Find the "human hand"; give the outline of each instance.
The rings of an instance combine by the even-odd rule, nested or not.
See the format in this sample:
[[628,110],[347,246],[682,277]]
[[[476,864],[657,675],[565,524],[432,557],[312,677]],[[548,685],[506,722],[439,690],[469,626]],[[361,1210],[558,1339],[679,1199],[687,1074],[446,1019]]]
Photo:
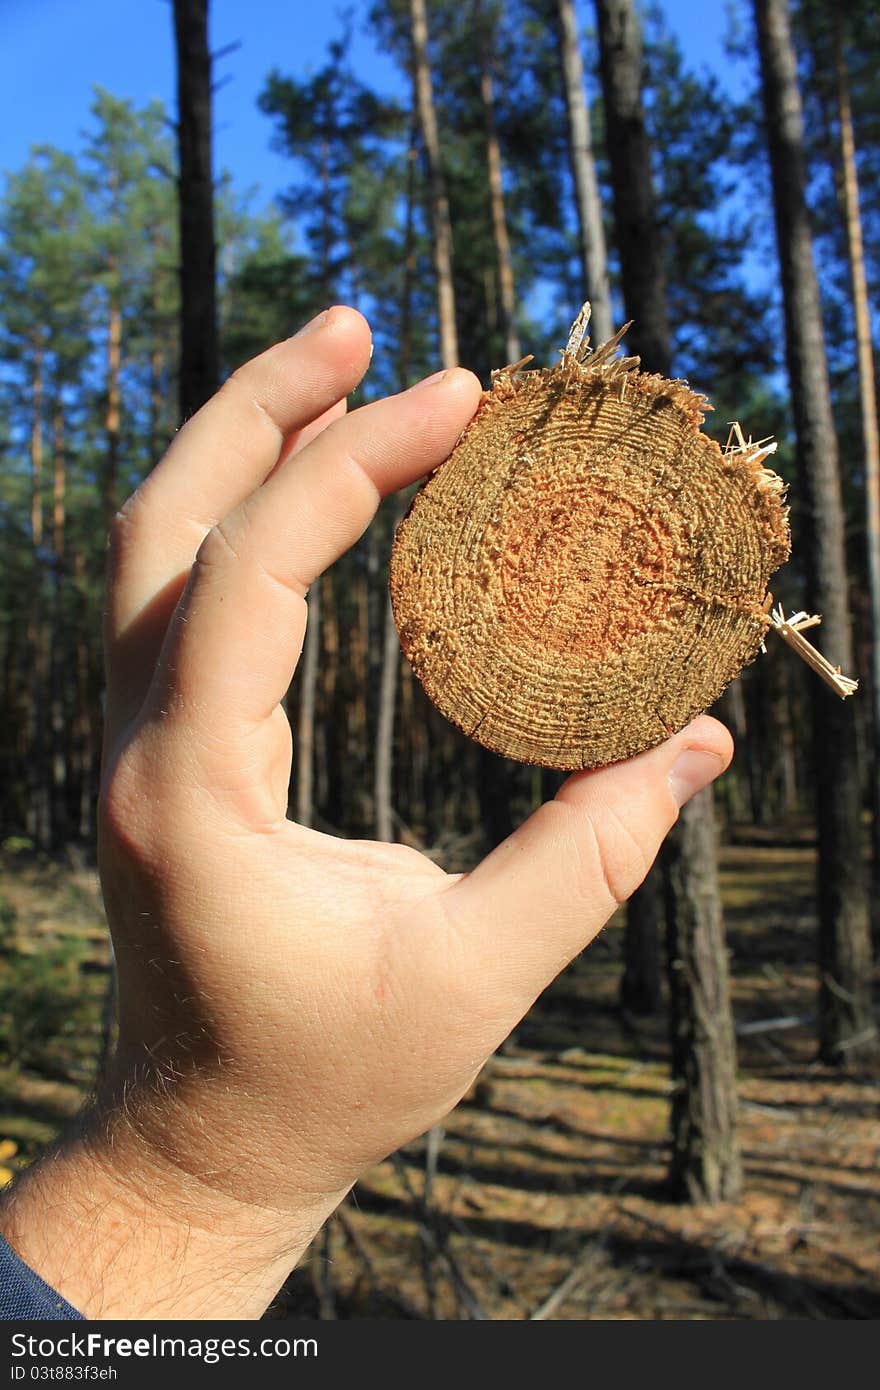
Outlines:
[[[441,464],[477,407],[480,383],[461,369],[345,416],[344,400],[369,365],[370,330],[356,311],[336,307],[244,368],[179,433],[168,454],[116,518],[111,539],[107,624],[107,732],[100,818],[100,866],[119,972],[119,1050],[83,1144],[98,1180],[146,1214],[158,1195],[167,1246],[186,1227],[174,1294],[148,1300],[154,1253],[133,1262],[127,1289],[100,1301],[69,1277],[62,1293],[106,1315],[257,1315],[316,1230],[364,1169],[444,1117],[538,995],[640,883],[683,802],[725,769],[732,751],[726,730],[706,717],[636,760],[575,776],[470,875],[449,875],[409,847],[332,838],[286,819],[292,739],[282,704],[306,632],[306,588],[367,528],[380,498]],[[248,1250],[246,1273],[231,1281],[222,1266],[232,1247]],[[205,1271],[217,1268],[217,1291],[205,1294]]]

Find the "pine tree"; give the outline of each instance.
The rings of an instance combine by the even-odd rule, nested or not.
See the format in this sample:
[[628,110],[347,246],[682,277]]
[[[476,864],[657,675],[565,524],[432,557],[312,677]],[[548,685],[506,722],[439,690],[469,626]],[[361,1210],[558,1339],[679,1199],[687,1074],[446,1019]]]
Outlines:
[[615,331],[612,316],[610,282],[604,228],[592,142],[590,121],[574,0],[557,0],[557,14],[560,58],[568,120],[570,158],[576,195],[582,276],[581,298],[591,301],[591,335],[595,344],[609,340]]
[[[85,213],[74,161],[50,149],[36,152],[23,171],[8,182],[3,215],[0,278],[2,285],[2,351],[7,364],[7,418],[19,421],[28,443],[28,494],[25,508],[29,533],[28,582],[18,596],[10,592],[3,611],[8,614],[7,651],[25,635],[18,718],[25,733],[10,769],[10,791],[18,784],[24,794],[24,825],[42,848],[59,843],[65,832],[67,763],[63,736],[65,721],[58,680],[65,666],[67,627],[64,600],[66,455],[63,447],[67,389],[81,368],[89,345],[82,329],[90,264],[83,228]],[[13,474],[12,495],[17,491]]]
[[410,0],[410,29],[412,49],[412,67],[421,137],[427,168],[429,205],[433,235],[441,361],[446,368],[458,365],[459,355],[453,270],[453,240],[445,177],[441,154],[431,72],[428,57],[428,28],[424,0]]
[[516,326],[516,300],[510,242],[506,212],[502,164],[495,112],[494,52],[498,22],[498,13],[488,9],[482,0],[474,0],[474,25],[477,34],[480,68],[480,92],[485,122],[487,167],[493,235],[495,247],[500,306],[500,327],[504,342],[504,356],[511,365],[521,359],[520,341]]
[[[807,204],[802,116],[787,0],[755,0],[754,6],[785,313],[786,353],[805,506],[802,515],[809,606],[823,616],[823,649],[828,659],[845,670],[853,666],[838,449],[833,420],[820,300]],[[871,953],[863,868],[859,769],[855,726],[849,710],[819,681],[810,685],[819,852],[818,859],[820,1054],[829,1064],[852,1060],[874,1046],[875,1034],[870,985]]]
[[873,833],[873,880],[875,897],[880,897],[880,734],[880,430],[878,426],[877,392],[861,213],[852,108],[845,50],[845,19],[839,12],[835,15],[834,39],[843,203],[854,318],[865,481],[866,544],[870,599],[872,646],[872,729],[874,753],[872,787]]
[[83,152],[83,182],[91,228],[94,260],[92,316],[97,322],[103,388],[101,399],[104,456],[101,469],[102,518],[105,528],[116,508],[154,460],[147,439],[147,415],[153,407],[151,395],[144,392],[154,339],[169,336],[178,302],[172,279],[177,247],[169,232],[174,213],[172,153],[165,131],[165,110],[157,101],[142,109],[97,88],[91,109],[92,127]]
[[216,300],[216,254],[213,181],[211,59],[208,38],[208,0],[174,0],[174,24],[177,70],[179,179],[180,275],[181,315],[180,413],[184,420],[213,395],[219,383],[219,359]]

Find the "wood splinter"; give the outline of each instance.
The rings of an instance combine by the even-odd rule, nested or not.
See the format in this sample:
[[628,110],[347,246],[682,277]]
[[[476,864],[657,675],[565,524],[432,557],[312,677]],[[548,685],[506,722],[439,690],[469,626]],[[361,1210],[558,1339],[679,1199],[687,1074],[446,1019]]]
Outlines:
[[[783,639],[843,700],[858,690],[858,681],[842,674],[839,667],[835,667],[801,635],[805,629],[820,625],[822,615],[810,615],[802,610],[786,619],[781,603],[770,612],[770,622]],[[732,421],[725,450],[725,457],[735,453],[750,458],[753,463],[760,463],[777,449],[777,442],[770,437],[756,442],[750,438],[746,439],[739,423]],[[769,472],[768,477],[781,485],[781,480]]]
[[770,612],[771,624],[787,644],[844,700],[858,689],[858,681],[842,674],[841,669],[832,665],[823,655],[802,636],[803,630],[819,625],[822,620],[820,615],[810,615],[805,612],[799,612],[786,619],[781,603]]

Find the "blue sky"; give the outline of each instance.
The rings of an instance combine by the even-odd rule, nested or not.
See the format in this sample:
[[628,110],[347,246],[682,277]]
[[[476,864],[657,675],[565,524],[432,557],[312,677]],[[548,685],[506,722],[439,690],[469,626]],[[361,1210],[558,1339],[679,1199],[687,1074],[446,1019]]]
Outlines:
[[[0,68],[0,171],[11,171],[23,164],[33,143],[49,143],[73,151],[88,120],[92,86],[97,84],[140,105],[158,96],[174,111],[174,55],[170,0],[0,0],[3,58]],[[211,43],[214,51],[236,41],[242,45],[218,64],[217,77],[224,80],[215,100],[217,169],[228,169],[238,189],[260,188],[259,206],[290,182],[290,164],[271,150],[271,123],[255,106],[267,72],[274,66],[295,75],[322,63],[328,40],[339,32],[338,5],[321,0],[211,0]],[[724,87],[734,82],[723,48],[727,6],[724,0],[667,0],[661,5],[692,66],[709,68]],[[355,67],[380,89],[400,85],[393,63],[362,33],[367,4],[355,5]],[[592,5],[580,0],[583,23],[592,19]]]

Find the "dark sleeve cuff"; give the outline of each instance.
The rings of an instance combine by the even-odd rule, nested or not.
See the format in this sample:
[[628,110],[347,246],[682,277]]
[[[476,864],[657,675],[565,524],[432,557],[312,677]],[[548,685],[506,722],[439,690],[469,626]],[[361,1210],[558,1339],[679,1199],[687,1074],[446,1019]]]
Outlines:
[[84,1320],[82,1315],[71,1306],[53,1289],[42,1280],[17,1254],[0,1234],[0,1320]]

